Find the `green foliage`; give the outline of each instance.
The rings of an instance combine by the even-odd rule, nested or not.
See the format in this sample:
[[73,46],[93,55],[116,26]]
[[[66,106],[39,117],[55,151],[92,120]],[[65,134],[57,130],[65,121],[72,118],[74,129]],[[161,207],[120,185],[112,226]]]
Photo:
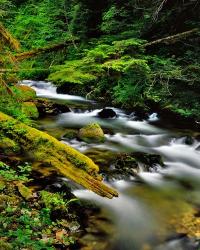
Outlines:
[[58,209],[60,207],[66,206],[66,203],[63,198],[59,193],[53,193],[53,194],[48,192],[44,190],[40,192],[41,198],[44,203],[46,207],[46,208],[53,209]]
[[117,102],[128,107],[142,101],[144,97],[144,93],[149,83],[150,77],[150,69],[146,61],[145,60],[133,59],[128,59],[130,60],[125,60],[122,62],[113,65],[115,70],[119,70],[123,72],[123,77],[119,79],[118,84],[114,89],[114,95],[116,99]]
[[60,209],[63,210],[67,210],[70,203],[78,201],[78,199],[74,198],[75,199],[71,199],[68,201],[66,201],[63,196],[64,196],[64,194],[56,193],[51,193],[47,191],[43,190],[40,193],[42,202],[44,203],[46,208],[52,210]]
[[12,168],[4,163],[2,162],[0,162],[0,176],[7,181],[28,181],[29,179],[30,174],[32,170],[32,168],[30,164],[28,163],[23,164],[25,165],[19,165],[15,168],[17,169]]
[[22,100],[28,95],[30,94],[26,93],[23,93],[15,88],[15,87],[12,88],[11,86],[10,91],[11,89],[12,93],[8,93],[4,86],[0,87],[0,96],[4,96],[3,97],[0,103],[0,111],[4,113],[14,117],[23,122],[27,124],[31,124],[31,122],[27,115],[23,112],[23,106],[21,100],[20,102],[20,97]]
[[[49,80],[60,83],[75,83],[82,84],[90,82],[95,80],[96,78],[95,76],[82,70],[81,69],[84,64],[84,62],[78,61],[70,61],[72,62],[68,62],[64,65],[58,66],[56,66],[52,69],[56,71],[55,72],[51,74],[50,73]],[[83,67],[86,68],[86,66]],[[80,70],[79,68],[80,66]]]
[[129,37],[134,37],[138,36],[143,26],[145,21],[150,19],[150,15],[148,15],[148,11],[146,9],[147,13],[147,14],[143,16],[143,20],[140,13],[140,17],[135,20],[139,12],[142,12],[142,7],[141,10],[133,7],[135,7],[137,3],[136,2],[138,1],[130,1],[125,4],[120,4],[116,1],[113,1],[117,3],[112,5],[103,13],[103,14],[101,26],[101,31],[105,33],[110,35],[113,34],[118,34],[120,33],[124,35],[129,32]]
[[0,20],[4,18],[5,18],[5,17],[8,13],[9,8],[13,7],[12,6],[12,2],[9,0],[0,0]]
[[15,99],[11,96],[7,94],[5,94],[3,95],[7,98],[5,99],[3,99],[0,104],[0,111],[16,118],[21,121],[25,123],[30,124],[30,121],[28,117],[22,112],[21,105],[17,103]]
[[25,48],[41,47],[46,45],[50,42],[56,42],[62,40],[66,40],[70,35],[68,29],[67,16],[67,12],[65,2],[60,0],[58,1],[52,1],[44,0],[36,3],[26,2],[19,7],[15,17],[10,26],[11,31],[15,36],[21,40],[22,44]]

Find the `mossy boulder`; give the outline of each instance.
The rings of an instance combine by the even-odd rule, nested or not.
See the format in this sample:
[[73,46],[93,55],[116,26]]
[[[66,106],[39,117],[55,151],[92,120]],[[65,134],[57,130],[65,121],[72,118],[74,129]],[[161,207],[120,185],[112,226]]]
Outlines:
[[13,91],[16,95],[17,97],[18,95],[20,100],[25,102],[27,101],[31,101],[35,99],[36,97],[36,91],[30,87],[28,86],[22,85],[18,85],[13,87]]
[[89,143],[92,142],[104,142],[105,138],[104,133],[102,129],[98,123],[91,123],[84,127],[79,130],[79,134],[78,134],[80,139],[84,141]]
[[20,153],[20,145],[19,147],[18,143],[11,139],[7,137],[2,136],[1,138],[0,136],[0,151],[4,153],[6,155],[11,155]]
[[32,102],[24,102],[22,105],[22,109],[23,113],[25,113],[27,117],[31,118],[36,119],[39,117],[39,113],[37,108],[35,104]]

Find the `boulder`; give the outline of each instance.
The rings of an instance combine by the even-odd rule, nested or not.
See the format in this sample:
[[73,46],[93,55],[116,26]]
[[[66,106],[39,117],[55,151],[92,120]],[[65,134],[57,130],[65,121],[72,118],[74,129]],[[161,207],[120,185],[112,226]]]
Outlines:
[[92,142],[103,142],[105,140],[104,133],[102,129],[98,123],[91,123],[84,127],[79,130],[79,134],[78,135],[80,139],[84,141],[89,143]]
[[105,108],[103,109],[98,113],[98,117],[106,119],[111,118],[113,118],[117,116],[116,112],[113,110],[109,108]]

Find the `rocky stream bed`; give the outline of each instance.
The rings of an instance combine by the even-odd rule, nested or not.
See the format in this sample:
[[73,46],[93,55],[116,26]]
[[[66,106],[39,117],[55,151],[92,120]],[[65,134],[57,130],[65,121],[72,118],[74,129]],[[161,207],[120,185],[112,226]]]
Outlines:
[[[200,226],[200,198],[199,194],[200,184],[200,132],[190,130],[190,126],[186,129],[179,129],[176,125],[176,120],[162,120],[162,115],[153,112],[145,115],[145,119],[136,112],[127,112],[117,108],[109,107],[81,97],[64,94],[58,94],[55,87],[50,82],[28,81],[23,81],[22,84],[33,88],[36,92],[38,98],[36,102],[40,116],[36,126],[64,143],[73,147],[93,160],[100,168],[100,172],[107,184],[118,191],[120,197],[110,200],[99,196],[85,189],[60,175],[54,168],[41,166],[33,162],[32,180],[28,184],[30,188],[38,192],[43,189],[42,194],[43,202],[49,203],[45,191],[64,193],[64,198],[72,201],[69,209],[56,209],[52,215],[54,219],[58,219],[65,229],[59,231],[59,225],[54,226],[57,242],[53,245],[58,249],[109,250],[200,250]],[[31,202],[39,220],[41,215],[37,214],[36,208],[42,206],[36,195]],[[67,242],[63,242],[63,236],[70,236]],[[19,158],[13,157],[9,161],[16,162]],[[13,190],[17,187],[13,186]]]

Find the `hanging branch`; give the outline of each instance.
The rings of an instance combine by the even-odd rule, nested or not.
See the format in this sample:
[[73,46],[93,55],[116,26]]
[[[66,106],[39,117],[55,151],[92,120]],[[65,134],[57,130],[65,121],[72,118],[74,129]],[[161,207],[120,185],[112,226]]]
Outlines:
[[165,4],[166,2],[167,4],[167,0],[163,0],[155,12],[153,16],[153,21],[156,22],[158,18],[159,13],[160,13],[163,8],[163,7]]

